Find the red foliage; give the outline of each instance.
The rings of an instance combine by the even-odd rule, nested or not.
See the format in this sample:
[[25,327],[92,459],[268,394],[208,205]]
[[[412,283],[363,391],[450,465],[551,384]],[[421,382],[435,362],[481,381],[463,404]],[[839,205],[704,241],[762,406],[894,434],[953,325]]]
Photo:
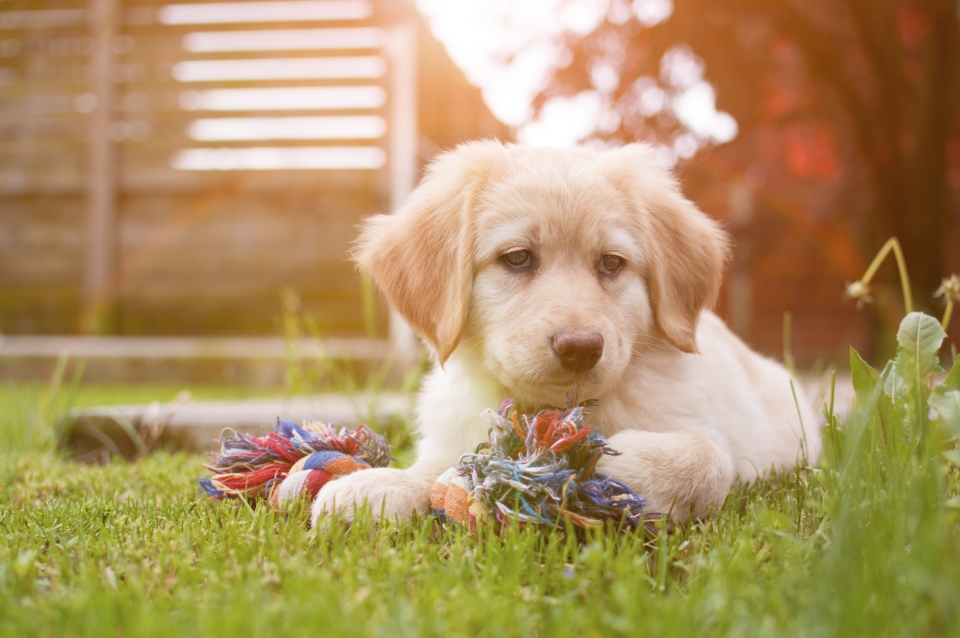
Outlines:
[[795,176],[803,179],[830,180],[838,176],[840,165],[836,153],[836,142],[830,131],[823,127],[796,125],[792,125],[785,128],[782,135],[787,168]]

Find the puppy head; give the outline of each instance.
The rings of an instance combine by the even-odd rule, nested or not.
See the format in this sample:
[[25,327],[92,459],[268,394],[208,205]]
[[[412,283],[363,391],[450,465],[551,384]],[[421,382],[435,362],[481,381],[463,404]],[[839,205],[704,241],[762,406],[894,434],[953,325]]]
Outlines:
[[599,388],[625,371],[640,340],[659,335],[684,352],[696,352],[695,332],[700,312],[715,301],[728,248],[722,231],[679,194],[674,179],[658,165],[649,146],[632,145],[604,153],[534,149],[484,142],[465,145],[437,160],[405,205],[394,215],[373,217],[364,226],[355,255],[361,267],[372,275],[395,308],[434,349],[443,363],[465,336],[481,354],[484,367],[516,393],[537,401],[563,401],[563,389],[575,385]]

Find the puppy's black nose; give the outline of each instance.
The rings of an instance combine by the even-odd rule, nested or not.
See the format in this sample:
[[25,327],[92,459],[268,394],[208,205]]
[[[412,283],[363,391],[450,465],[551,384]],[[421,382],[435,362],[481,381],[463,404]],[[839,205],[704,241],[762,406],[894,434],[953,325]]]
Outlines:
[[585,372],[591,370],[601,358],[603,350],[603,338],[598,332],[581,330],[557,332],[552,338],[552,345],[555,352],[559,357],[563,368],[575,372]]

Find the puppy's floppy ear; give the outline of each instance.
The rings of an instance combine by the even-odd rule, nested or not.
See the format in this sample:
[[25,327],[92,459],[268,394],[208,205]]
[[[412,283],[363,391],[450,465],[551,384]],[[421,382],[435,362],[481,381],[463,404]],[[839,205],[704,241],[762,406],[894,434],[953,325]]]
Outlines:
[[376,215],[365,222],[354,250],[354,257],[360,268],[373,278],[393,306],[418,334],[435,349],[442,364],[457,346],[468,314],[473,279],[474,221],[477,193],[505,151],[502,143],[485,141],[465,144],[435,160],[428,168],[426,176],[400,209],[391,215]]
[[654,150],[647,145],[632,144],[602,155],[609,174],[628,195],[637,215],[637,230],[647,254],[649,291],[658,326],[665,337],[683,352],[697,353],[696,330],[701,311],[713,306],[719,293],[723,274],[730,252],[728,237],[718,224],[698,210],[696,206],[682,196],[675,179],[657,159]]

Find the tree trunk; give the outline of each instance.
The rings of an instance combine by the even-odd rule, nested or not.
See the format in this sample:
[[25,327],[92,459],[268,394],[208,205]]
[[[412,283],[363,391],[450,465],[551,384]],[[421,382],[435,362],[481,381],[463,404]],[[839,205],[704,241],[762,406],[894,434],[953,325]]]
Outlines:
[[903,209],[885,211],[887,215],[894,215],[894,230],[903,247],[915,289],[915,299],[918,309],[934,310],[938,315],[940,308],[933,303],[932,295],[946,274],[945,266],[951,214],[948,169],[947,145],[952,118],[959,105],[955,104],[954,85],[957,75],[958,31],[956,9],[950,2],[940,2],[931,10],[932,28],[922,53],[923,73],[916,83],[908,121],[904,122],[906,144],[902,145],[903,182],[908,196]]

